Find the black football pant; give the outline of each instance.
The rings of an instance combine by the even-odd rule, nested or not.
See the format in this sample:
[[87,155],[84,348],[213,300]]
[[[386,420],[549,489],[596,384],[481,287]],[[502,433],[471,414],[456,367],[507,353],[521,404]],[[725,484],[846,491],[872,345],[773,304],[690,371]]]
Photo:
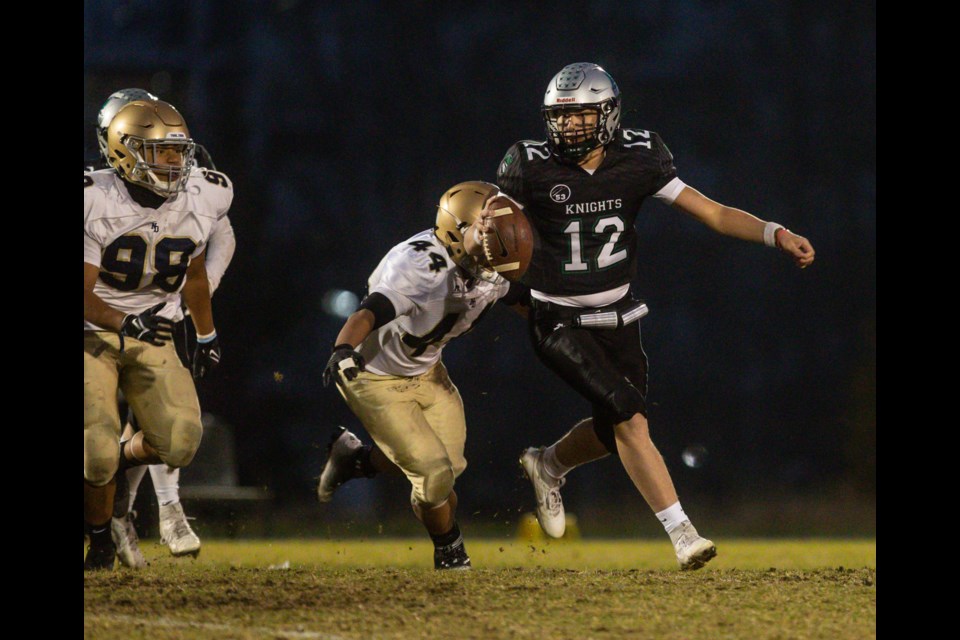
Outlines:
[[[547,303],[533,299],[529,319],[530,336],[539,359],[592,404],[595,433],[608,451],[616,455],[617,451],[613,427],[639,413],[646,416],[647,358],[642,348],[639,321],[614,329],[572,327],[573,318],[578,314],[588,310]],[[607,310],[627,305],[633,300],[628,296],[622,301],[601,310]]]

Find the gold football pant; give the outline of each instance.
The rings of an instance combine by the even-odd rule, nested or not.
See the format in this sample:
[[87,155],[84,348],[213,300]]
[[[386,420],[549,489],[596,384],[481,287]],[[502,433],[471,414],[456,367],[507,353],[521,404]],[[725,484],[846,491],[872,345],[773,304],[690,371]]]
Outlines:
[[463,454],[466,436],[465,418],[462,400],[457,389],[450,379],[442,362],[421,375],[412,377],[384,376],[362,371],[354,380],[338,386],[351,409],[386,456],[404,472],[413,487],[412,499],[423,506],[434,506],[442,503],[453,489],[454,481],[468,465]]
[[173,467],[186,466],[192,460],[201,440],[202,428],[198,398],[190,372],[183,366],[171,341],[160,347],[128,337],[124,338],[125,350],[121,354],[119,334],[105,331],[84,331],[84,479],[92,485],[101,486],[109,482],[117,470],[122,418],[118,415],[117,392],[119,387],[135,413],[148,444],[157,450],[162,461]]

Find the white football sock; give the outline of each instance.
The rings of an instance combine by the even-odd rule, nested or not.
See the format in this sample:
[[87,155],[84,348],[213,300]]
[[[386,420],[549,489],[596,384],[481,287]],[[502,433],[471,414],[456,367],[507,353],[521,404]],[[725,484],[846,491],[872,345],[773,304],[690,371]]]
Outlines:
[[567,466],[560,462],[556,455],[556,445],[554,444],[544,449],[542,460],[545,472],[554,478],[559,479],[565,476],[575,466]]
[[132,510],[137,494],[139,486],[146,473],[147,467],[143,465],[139,465],[130,468],[125,471],[129,489],[129,502],[127,508],[128,513]]
[[172,468],[164,464],[150,465],[150,471],[158,503],[163,506],[179,502],[179,478],[180,472],[179,468]]
[[679,501],[672,505],[656,514],[656,516],[663,526],[668,534],[690,519],[685,513]]

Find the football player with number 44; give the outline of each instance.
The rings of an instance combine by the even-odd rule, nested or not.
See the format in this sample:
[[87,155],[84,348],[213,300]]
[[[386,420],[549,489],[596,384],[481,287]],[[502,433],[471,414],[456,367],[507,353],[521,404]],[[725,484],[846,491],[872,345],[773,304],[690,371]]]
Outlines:
[[[232,185],[223,173],[192,170],[195,146],[182,116],[172,105],[156,99],[134,100],[121,107],[112,119],[106,133],[109,170],[84,173],[84,520],[91,538],[84,569],[113,569],[116,552],[110,529],[117,473],[133,465],[163,463],[176,468],[189,464],[199,446],[202,430],[199,405],[190,371],[181,364],[171,339],[181,297],[191,312],[198,339],[193,365],[198,375],[210,371],[221,359],[213,317],[204,255],[212,227],[228,212],[233,196]],[[116,403],[120,388],[144,428],[120,447],[121,422]]]
[[[550,447],[526,449],[519,460],[533,485],[538,503],[537,516],[546,534],[557,537],[564,533],[564,510],[558,491],[570,469],[612,453],[618,455],[627,473],[671,537],[681,569],[698,569],[717,554],[713,542],[699,535],[682,508],[667,468],[650,435],[646,408],[647,362],[640,340],[639,320],[647,309],[628,293],[637,261],[635,221],[643,200],[651,195],[722,234],[776,248],[804,269],[815,260],[811,242],[773,222],[765,222],[746,212],[717,203],[680,180],[670,152],[656,132],[620,127],[621,95],[611,75],[594,63],[577,63],[566,66],[550,80],[541,108],[548,140],[541,142],[521,141],[510,148],[498,168],[498,186],[522,204],[539,240],[524,281],[531,289],[530,333],[539,359],[593,405],[593,414]],[[494,215],[485,210],[480,217]]]
[[[323,376],[325,385],[335,382],[342,396],[373,438],[380,451],[405,474],[412,486],[411,505],[435,544],[434,565],[437,570],[470,569],[470,562],[456,518],[457,495],[453,484],[468,464],[464,456],[466,425],[462,400],[440,358],[446,342],[471,330],[498,299],[511,306],[523,302],[527,288],[503,279],[478,255],[484,252],[479,240],[488,227],[477,220],[484,203],[498,192],[496,185],[475,181],[456,184],[440,198],[435,228],[423,231],[391,249],[369,278],[369,293],[339,332]],[[370,463],[369,455],[361,459],[361,444],[349,431],[341,430],[331,447],[317,493],[322,502],[329,501],[334,490],[357,472],[370,476],[377,469],[364,470],[338,461],[356,461],[357,467]]]

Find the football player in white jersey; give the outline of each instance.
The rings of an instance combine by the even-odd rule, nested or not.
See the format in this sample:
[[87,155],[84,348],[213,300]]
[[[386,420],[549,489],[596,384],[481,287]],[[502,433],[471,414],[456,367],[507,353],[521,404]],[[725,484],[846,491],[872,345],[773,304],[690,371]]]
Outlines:
[[[214,324],[204,255],[213,225],[227,213],[232,200],[232,185],[222,173],[192,170],[195,146],[182,116],[170,105],[160,100],[138,100],[121,107],[107,129],[108,161],[113,169],[84,173],[84,516],[91,542],[84,563],[85,569],[113,569],[116,549],[109,532],[118,467],[161,462],[177,468],[190,463],[199,445],[202,429],[199,406],[190,372],[181,364],[171,339],[181,297],[191,311],[198,338],[193,372],[201,376],[219,363],[220,349]],[[116,399],[119,388],[142,422],[143,429],[120,448],[120,420]]]
[[[147,563],[139,548],[137,532],[133,523],[133,507],[140,483],[149,469],[159,509],[160,540],[166,544],[174,556],[195,555],[200,552],[201,542],[189,523],[180,502],[179,489],[180,470],[164,464],[135,466],[126,471],[125,478],[120,476],[111,527],[118,558],[123,565],[139,569]],[[211,296],[216,290],[232,259],[236,245],[235,235],[228,215],[223,215],[212,228],[208,242],[205,263]],[[98,113],[96,133],[103,164],[107,166],[108,153],[107,132],[110,124],[120,108],[137,99],[158,100],[156,96],[141,88],[127,88],[116,91],[109,96]],[[196,344],[192,323],[185,317],[175,324],[174,339],[181,360],[191,369],[191,360]],[[196,148],[197,162],[194,171],[217,170],[207,150],[197,143]],[[134,430],[131,422],[127,422],[122,439],[132,438]],[[121,419],[127,419],[126,402],[121,405]]]
[[[342,395],[374,440],[380,451],[404,473],[412,486],[412,508],[435,543],[434,562],[435,569],[467,569],[471,566],[456,519],[457,496],[453,484],[468,464],[464,456],[466,425],[462,400],[440,358],[446,342],[471,330],[498,299],[510,305],[519,303],[527,288],[509,282],[478,262],[477,220],[486,200],[499,192],[495,185],[474,181],[457,184],[445,193],[439,203],[436,228],[424,231],[392,248],[369,278],[369,294],[340,331],[324,374],[325,385],[335,380]],[[325,482],[322,478],[318,494],[324,500]],[[332,497],[331,481],[328,476],[325,486]]]

